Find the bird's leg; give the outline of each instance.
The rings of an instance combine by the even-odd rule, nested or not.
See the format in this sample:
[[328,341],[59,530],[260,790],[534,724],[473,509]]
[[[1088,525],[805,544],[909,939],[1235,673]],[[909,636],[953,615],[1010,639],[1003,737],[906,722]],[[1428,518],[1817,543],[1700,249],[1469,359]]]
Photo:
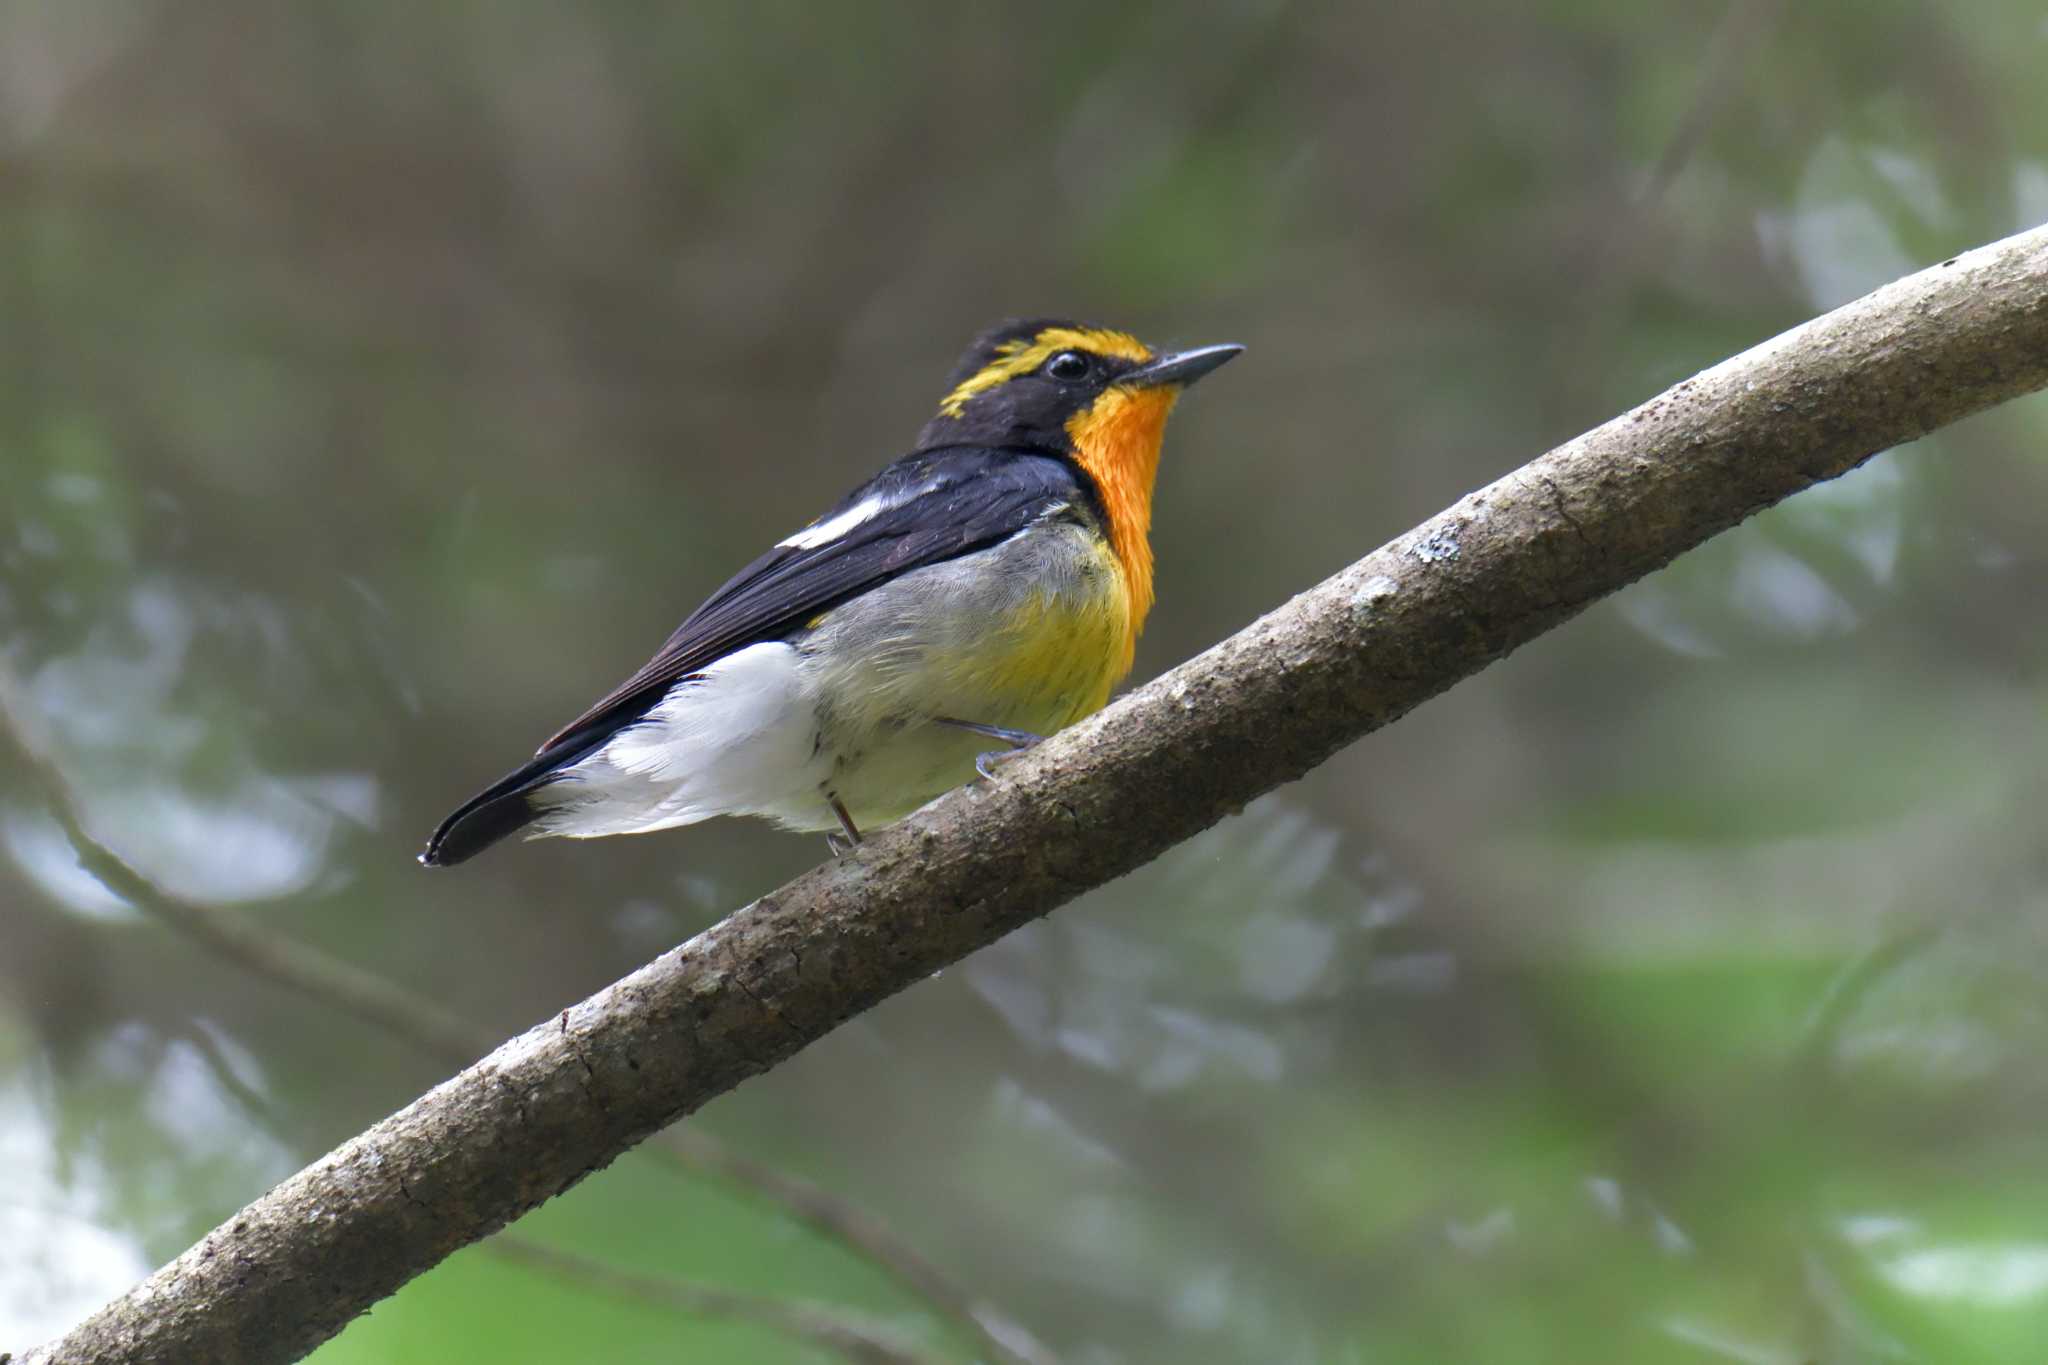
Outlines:
[[862,841],[862,837],[841,800],[835,793],[827,793],[827,802],[841,826],[844,836],[827,833],[828,846],[834,857],[842,857]]
[[984,752],[976,757],[975,768],[984,779],[994,782],[997,774],[992,770],[997,764],[1041,742],[1044,737],[1030,732],[941,717],[936,722],[1002,741],[1010,746],[1009,750]]

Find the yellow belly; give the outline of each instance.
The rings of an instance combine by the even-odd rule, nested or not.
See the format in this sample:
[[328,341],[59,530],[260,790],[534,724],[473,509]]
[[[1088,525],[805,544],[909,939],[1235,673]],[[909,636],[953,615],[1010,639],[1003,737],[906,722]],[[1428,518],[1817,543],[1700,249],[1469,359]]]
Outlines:
[[[993,624],[982,645],[940,662],[949,676],[944,689],[983,714],[955,717],[1049,734],[1101,708],[1130,666],[1129,632],[1121,594],[1104,593],[1091,601],[1038,595]],[[1008,716],[1011,720],[985,720],[987,713]]]
[[813,659],[834,656],[837,662],[819,675],[819,750],[830,762],[821,790],[844,802],[861,828],[887,823],[973,777],[975,755],[1002,746],[996,741],[940,722],[951,720],[1048,736],[1101,708],[1131,665],[1134,632],[1121,567],[1105,542],[1076,528],[1063,527],[1031,532],[1034,539],[921,571],[923,582],[904,580],[822,621]]

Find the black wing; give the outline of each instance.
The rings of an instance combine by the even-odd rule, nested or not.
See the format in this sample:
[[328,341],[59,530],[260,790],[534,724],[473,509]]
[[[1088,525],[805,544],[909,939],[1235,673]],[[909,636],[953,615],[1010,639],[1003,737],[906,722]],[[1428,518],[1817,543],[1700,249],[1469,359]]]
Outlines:
[[908,570],[958,557],[1004,540],[1056,504],[1087,505],[1091,500],[1073,467],[1060,459],[1020,450],[958,447],[917,453],[891,465],[806,529],[816,532],[871,502],[875,510],[835,534],[810,542],[801,531],[742,570],[694,612],[646,665],[541,746],[536,758],[576,754],[643,715],[671,686],[739,648],[788,635],[822,612]]
[[[529,795],[558,772],[643,716],[676,683],[746,644],[788,636],[818,614],[908,570],[950,559],[1002,541],[1059,503],[1100,511],[1078,471],[1060,459],[1028,451],[957,446],[913,455],[888,467],[819,520],[744,569],[694,612],[645,666],[544,745],[531,760],[458,807],[438,826],[420,860],[428,866],[453,866],[524,826],[540,814]],[[873,512],[855,516],[871,499]]]

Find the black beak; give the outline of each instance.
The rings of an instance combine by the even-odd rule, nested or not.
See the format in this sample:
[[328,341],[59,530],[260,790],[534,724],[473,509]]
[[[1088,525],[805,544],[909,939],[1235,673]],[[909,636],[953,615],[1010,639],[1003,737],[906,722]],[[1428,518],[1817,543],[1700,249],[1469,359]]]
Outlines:
[[1240,354],[1246,348],[1237,344],[1219,344],[1163,355],[1122,377],[1116,382],[1131,387],[1151,387],[1167,385],[1188,385]]

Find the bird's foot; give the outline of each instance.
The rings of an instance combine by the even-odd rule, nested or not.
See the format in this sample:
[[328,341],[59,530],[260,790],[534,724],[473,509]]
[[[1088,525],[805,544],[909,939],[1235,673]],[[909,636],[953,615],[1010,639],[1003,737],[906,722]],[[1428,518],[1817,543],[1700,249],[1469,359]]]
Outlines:
[[985,751],[976,756],[975,767],[978,774],[991,783],[998,781],[998,766],[1016,758],[1024,752],[1027,745],[1022,747],[1005,750]]
[[1024,731],[946,718],[938,718],[940,723],[998,740],[1010,746],[1007,750],[989,751],[976,755],[975,770],[990,783],[998,780],[996,769],[1001,763],[1013,758],[1042,741],[1043,736]]
[[832,854],[835,858],[841,858],[862,842],[862,837],[843,803],[835,793],[827,793],[827,803],[841,826],[842,834],[829,833],[825,835]]

